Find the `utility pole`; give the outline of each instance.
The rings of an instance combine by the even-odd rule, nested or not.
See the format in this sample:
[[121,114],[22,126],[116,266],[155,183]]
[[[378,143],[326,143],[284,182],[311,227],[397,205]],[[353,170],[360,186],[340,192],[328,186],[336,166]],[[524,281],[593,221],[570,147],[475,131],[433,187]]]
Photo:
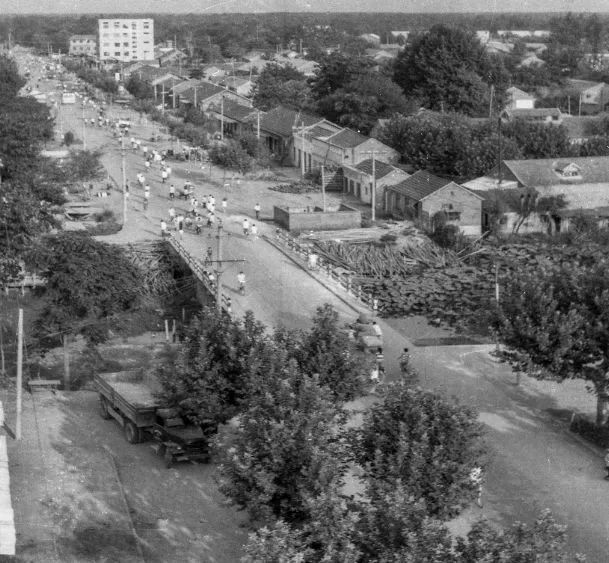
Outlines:
[[219,312],[222,310],[222,292],[221,277],[223,272],[222,267],[222,225],[218,223],[217,240],[217,256],[216,279],[216,306]]
[[498,187],[500,187],[502,182],[502,126],[501,117],[498,117]]
[[175,84],[175,79],[172,79],[172,109],[175,109],[175,90],[174,92]]
[[84,105],[81,107],[82,111],[82,128],[83,146],[83,150],[87,150],[86,139],[86,127],[84,113]]
[[304,177],[305,173],[305,162],[304,141],[304,131],[305,127],[304,125],[304,121],[302,121],[301,124],[301,159],[300,157],[301,163],[301,176]]
[[17,354],[17,365],[16,390],[17,394],[16,401],[16,417],[15,438],[20,441],[21,437],[21,425],[22,403],[22,384],[23,344],[23,309],[20,308],[18,314]]
[[260,139],[260,110],[258,110],[257,113],[257,131],[256,136],[259,141]]
[[162,86],[161,100],[162,108],[162,114],[166,113],[165,112],[165,92],[164,83],[163,81]]
[[127,223],[127,203],[128,195],[126,178],[125,163],[125,158],[124,135],[121,131],[121,168],[122,174],[123,206],[123,228],[125,228]]
[[371,205],[371,220],[374,221],[376,220],[376,154],[385,154],[387,151],[378,151],[374,150],[372,151],[364,151],[363,154],[370,154],[372,161],[372,182]]
[[321,165],[321,180],[322,202],[322,207],[324,213],[326,210],[326,201],[325,186],[325,182],[324,165]]
[[157,84],[155,84],[154,87],[154,96],[155,104],[156,104],[158,100],[157,99]]
[[197,107],[197,86],[194,86],[194,108],[196,111]]
[[221,140],[224,140],[224,94],[222,94],[221,99]]

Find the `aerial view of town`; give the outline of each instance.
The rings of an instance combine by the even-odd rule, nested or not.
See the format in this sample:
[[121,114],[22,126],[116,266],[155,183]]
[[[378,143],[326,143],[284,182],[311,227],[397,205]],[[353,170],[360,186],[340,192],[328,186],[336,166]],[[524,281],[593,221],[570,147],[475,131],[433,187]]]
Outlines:
[[0,562],[39,563],[609,563],[609,398],[609,14],[573,7],[571,12],[542,0],[523,11],[463,4],[414,0],[408,12],[367,2],[296,5],[291,2],[218,3],[134,1],[132,6],[86,0],[57,3],[7,0],[10,10],[0,6]]

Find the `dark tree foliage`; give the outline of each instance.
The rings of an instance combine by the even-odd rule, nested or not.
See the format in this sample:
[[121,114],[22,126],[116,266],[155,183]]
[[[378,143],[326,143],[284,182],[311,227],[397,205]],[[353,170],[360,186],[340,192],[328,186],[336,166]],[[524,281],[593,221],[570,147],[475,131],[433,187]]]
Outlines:
[[147,82],[141,79],[135,71],[131,75],[125,85],[128,92],[136,98],[143,100],[150,100],[155,98],[154,88]]
[[315,74],[309,81],[314,98],[318,101],[345,87],[346,84],[354,82],[368,74],[373,64],[371,60],[364,57],[354,57],[348,56],[339,52],[335,52],[329,55],[325,55],[318,61],[319,65],[315,72]]
[[62,233],[44,238],[28,253],[27,260],[29,267],[38,272],[47,281],[42,294],[43,305],[35,325],[37,335],[42,338],[70,335],[81,333],[92,342],[102,341],[107,337],[114,316],[132,309],[137,305],[140,293],[140,273],[128,258],[120,247],[100,242],[85,233]]
[[395,64],[394,81],[402,87],[406,96],[418,98],[424,107],[440,111],[454,111],[470,115],[483,115],[488,112],[490,85],[494,86],[497,100],[502,100],[507,81],[505,70],[497,59],[491,60],[473,33],[444,25],[438,25],[431,28],[428,33],[416,37],[398,57]]
[[[484,174],[498,164],[499,142],[497,129],[488,124],[478,124],[463,116],[456,114],[443,114],[432,112],[422,112],[409,117],[394,116],[378,135],[378,139],[399,151],[402,161],[418,169],[425,169],[436,174],[461,180],[470,179]],[[504,159],[521,158],[522,154],[515,142],[504,135],[502,142],[502,155]]]
[[257,378],[257,391],[248,399],[248,408],[240,415],[234,435],[226,437],[223,443],[224,453],[221,469],[221,490],[239,506],[247,509],[252,517],[265,521],[278,517],[297,524],[310,519],[307,499],[316,496],[334,482],[341,479],[346,470],[347,460],[344,436],[345,416],[340,407],[332,402],[329,390],[319,385],[318,377],[304,374],[297,366],[295,360],[289,360],[286,353],[275,348],[268,360],[275,367]]
[[253,105],[262,110],[267,111],[281,105],[297,109],[302,109],[310,105],[309,89],[304,75],[296,70],[292,65],[282,65],[275,63],[269,63],[260,74],[253,88]]
[[496,328],[501,338],[513,351],[509,357],[517,368],[538,377],[561,381],[566,379],[577,378],[588,382],[597,395],[597,425],[606,425],[608,416],[609,389],[606,375],[609,369],[609,275],[607,262],[577,268],[563,267],[538,270],[509,279],[503,292],[500,308],[497,312]]
[[513,139],[526,159],[553,158],[569,156],[573,155],[574,150],[571,145],[569,138],[567,129],[562,125],[554,126],[543,124],[529,123],[523,120],[517,119],[510,123],[503,125],[502,129],[505,136]]
[[448,402],[436,394],[403,386],[394,386],[384,396],[382,402],[371,407],[367,413],[362,428],[356,431],[355,459],[366,470],[366,480],[382,481],[390,488],[400,484],[414,500],[424,502],[427,514],[443,519],[454,517],[474,499],[475,485],[471,482],[470,473],[474,467],[481,465],[481,457],[485,451],[482,442],[482,428],[471,409]]
[[21,88],[25,85],[26,81],[19,74],[17,64],[15,60],[4,54],[0,56],[0,75],[2,79],[0,82],[0,105],[11,101],[16,98]]

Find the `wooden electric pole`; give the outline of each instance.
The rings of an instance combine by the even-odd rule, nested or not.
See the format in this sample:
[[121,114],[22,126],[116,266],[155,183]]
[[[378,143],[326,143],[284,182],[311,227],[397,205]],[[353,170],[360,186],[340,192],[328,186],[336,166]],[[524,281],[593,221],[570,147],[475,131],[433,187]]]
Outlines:
[[21,440],[22,398],[22,375],[23,353],[23,309],[20,308],[18,314],[17,352],[17,364],[16,391],[17,395],[16,400],[16,417],[15,436],[17,440]]

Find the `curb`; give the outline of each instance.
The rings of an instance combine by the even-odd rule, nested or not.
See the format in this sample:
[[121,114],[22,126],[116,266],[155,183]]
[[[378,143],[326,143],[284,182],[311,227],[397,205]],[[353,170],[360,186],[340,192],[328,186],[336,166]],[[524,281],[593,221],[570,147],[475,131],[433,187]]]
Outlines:
[[267,235],[263,234],[261,237],[288,258],[301,269],[346,305],[358,314],[369,309],[363,305],[358,308],[344,296],[339,294],[334,288],[319,276],[317,276],[302,264],[302,263],[289,253],[281,246],[274,241]]

